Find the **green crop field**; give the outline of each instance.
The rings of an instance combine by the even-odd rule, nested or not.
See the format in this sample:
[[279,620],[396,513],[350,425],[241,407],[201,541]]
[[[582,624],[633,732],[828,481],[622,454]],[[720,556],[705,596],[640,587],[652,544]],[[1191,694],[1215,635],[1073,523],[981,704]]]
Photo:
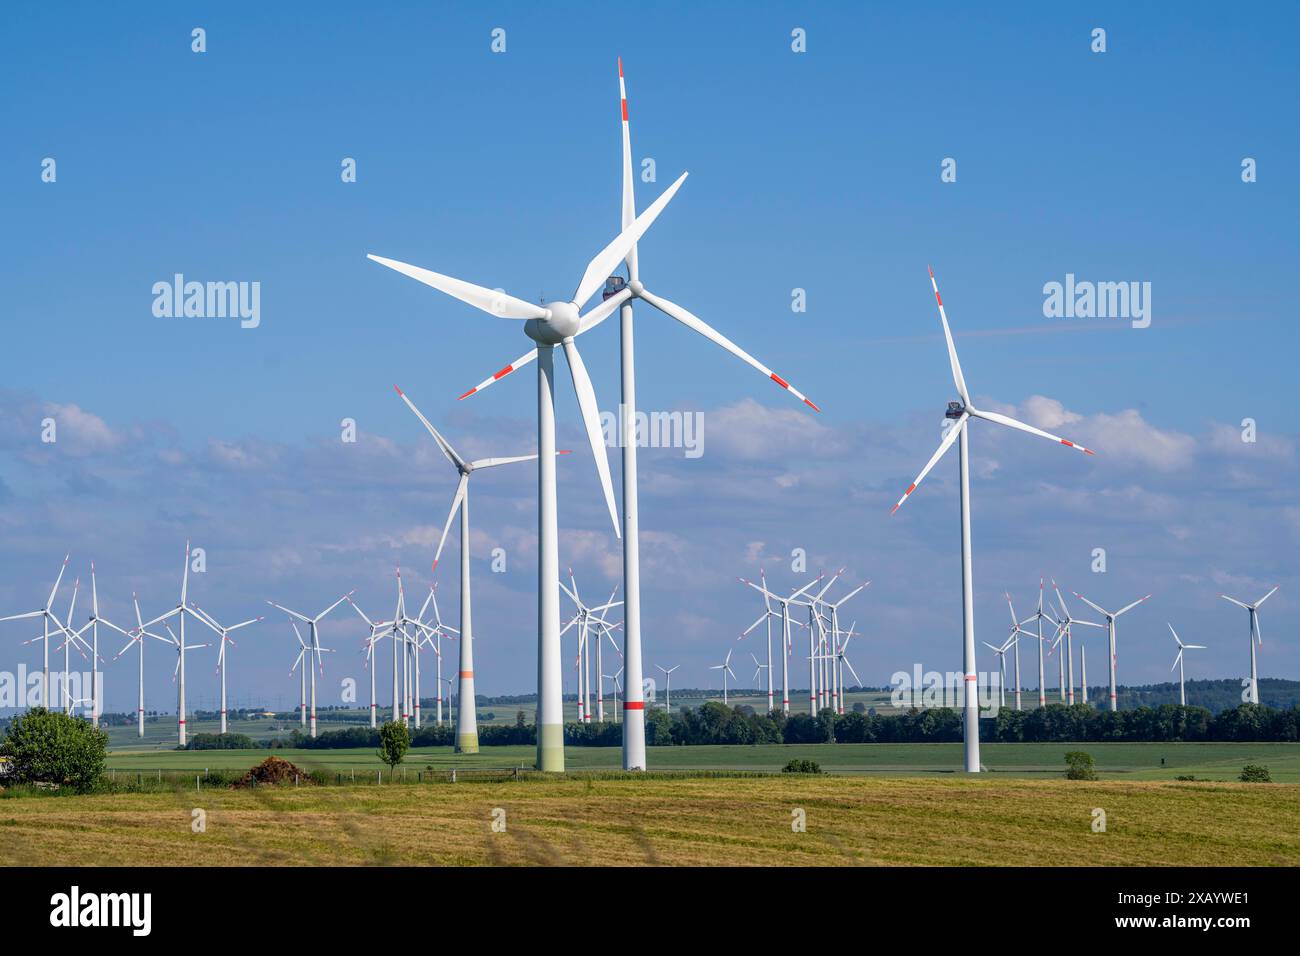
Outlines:
[[[984,765],[991,773],[1043,778],[1064,774],[1064,753],[1080,749],[1092,754],[1103,779],[1166,780],[1189,774],[1205,780],[1233,781],[1247,762],[1268,765],[1274,781],[1300,784],[1300,743],[1120,743],[1026,744],[984,744],[981,749]],[[724,770],[777,771],[792,758],[811,758],[833,774],[950,775],[961,768],[962,744],[837,744],[663,747],[649,748],[648,761],[651,770]],[[206,769],[244,769],[274,753],[306,769],[373,775],[382,765],[373,750],[305,750],[243,751],[114,751],[109,758],[110,771],[127,774],[149,771],[200,772]],[[424,768],[533,766],[534,747],[485,747],[476,755],[455,755],[450,748],[416,749],[407,754],[405,765],[411,773]],[[616,769],[622,764],[620,748],[569,747],[565,753],[569,770]]]
[[[516,781],[203,790],[0,800],[0,865],[371,865],[375,864],[862,865],[1134,865],[1300,865],[1300,785],[1107,781],[1092,783],[1000,777],[870,777],[779,775],[735,778],[649,776],[636,779],[532,776]],[[1105,813],[1105,832],[1093,832],[1098,810]],[[806,833],[791,827],[803,815]]]

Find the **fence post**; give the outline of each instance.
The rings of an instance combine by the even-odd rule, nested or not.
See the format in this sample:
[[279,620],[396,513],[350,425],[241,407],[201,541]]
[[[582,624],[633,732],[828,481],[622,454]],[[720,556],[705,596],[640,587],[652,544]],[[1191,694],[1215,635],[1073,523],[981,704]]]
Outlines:
[[200,782],[200,775],[196,774],[196,791],[199,791],[201,789]]
[[456,774],[456,769],[452,767],[451,774],[451,782],[455,784],[457,779]]

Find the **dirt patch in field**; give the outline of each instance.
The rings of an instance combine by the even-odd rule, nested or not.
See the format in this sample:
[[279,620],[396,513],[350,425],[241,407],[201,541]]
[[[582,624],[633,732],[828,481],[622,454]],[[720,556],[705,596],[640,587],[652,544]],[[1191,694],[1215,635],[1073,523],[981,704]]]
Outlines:
[[268,785],[278,785],[295,783],[305,785],[315,785],[316,781],[307,773],[289,761],[272,755],[249,771],[245,775],[234,782],[231,786],[237,789]]

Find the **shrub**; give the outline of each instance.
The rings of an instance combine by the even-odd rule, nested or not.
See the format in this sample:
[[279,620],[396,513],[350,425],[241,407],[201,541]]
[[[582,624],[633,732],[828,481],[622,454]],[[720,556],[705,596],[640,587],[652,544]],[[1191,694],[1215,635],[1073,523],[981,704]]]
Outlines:
[[11,778],[14,782],[30,784],[43,783],[64,786],[83,792],[92,789],[104,771],[108,737],[105,731],[93,728],[88,721],[70,715],[50,712],[45,707],[37,707],[14,719],[0,748],[0,755],[9,758],[11,765]]
[[1097,780],[1097,775],[1093,758],[1088,752],[1078,751],[1072,751],[1065,754],[1065,758],[1068,768],[1066,774],[1066,779],[1079,780]]
[[792,759],[783,767],[782,772],[787,773],[820,774],[823,772],[818,763],[810,759]]
[[196,733],[188,740],[185,749],[192,750],[249,749],[255,749],[257,745],[248,735],[236,733],[213,734],[209,733]]
[[1185,775],[1178,775],[1175,779],[1178,781],[1195,781],[1197,778],[1193,775],[1187,774]]
[[1244,766],[1238,780],[1243,782],[1266,783],[1271,782],[1271,775],[1268,767],[1264,765],[1250,764]]

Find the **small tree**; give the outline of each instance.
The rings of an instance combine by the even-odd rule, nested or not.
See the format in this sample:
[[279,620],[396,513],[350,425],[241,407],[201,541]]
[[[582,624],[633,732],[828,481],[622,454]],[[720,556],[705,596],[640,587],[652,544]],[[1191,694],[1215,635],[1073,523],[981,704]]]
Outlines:
[[12,779],[20,783],[47,783],[70,787],[80,792],[91,789],[104,772],[108,738],[106,731],[96,729],[86,720],[36,707],[14,719],[0,748],[0,755],[10,759]]
[[1097,780],[1097,775],[1093,758],[1089,753],[1081,751],[1073,751],[1065,753],[1065,760],[1068,767],[1065,778],[1075,780]]
[[1249,764],[1244,766],[1238,780],[1244,782],[1261,782],[1266,783],[1271,782],[1271,775],[1268,767],[1264,765]]
[[379,746],[378,755],[380,759],[392,769],[401,763],[410,746],[410,733],[405,723],[394,721],[387,721],[379,729]]

